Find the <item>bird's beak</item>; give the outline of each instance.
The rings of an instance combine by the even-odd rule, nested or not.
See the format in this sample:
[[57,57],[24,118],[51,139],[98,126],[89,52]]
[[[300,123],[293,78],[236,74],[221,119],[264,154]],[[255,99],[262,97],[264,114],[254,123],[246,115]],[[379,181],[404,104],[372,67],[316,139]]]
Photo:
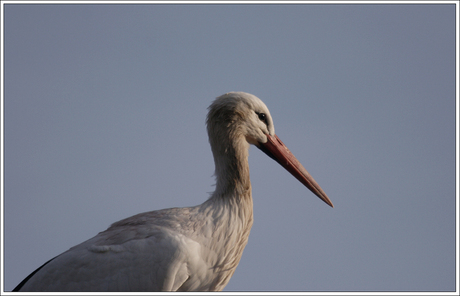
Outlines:
[[268,141],[265,143],[260,143],[257,147],[281,165],[303,184],[322,200],[329,205],[333,207],[332,203],[325,193],[314,179],[284,144],[276,135],[272,136],[267,134]]

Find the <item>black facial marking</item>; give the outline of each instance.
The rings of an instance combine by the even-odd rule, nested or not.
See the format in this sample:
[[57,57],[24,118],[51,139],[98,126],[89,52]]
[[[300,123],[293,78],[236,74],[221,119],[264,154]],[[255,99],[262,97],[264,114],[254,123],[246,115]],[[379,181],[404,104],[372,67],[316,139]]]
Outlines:
[[257,112],[255,113],[257,114],[259,119],[262,121],[268,126],[267,121],[267,117],[265,113],[261,113]]

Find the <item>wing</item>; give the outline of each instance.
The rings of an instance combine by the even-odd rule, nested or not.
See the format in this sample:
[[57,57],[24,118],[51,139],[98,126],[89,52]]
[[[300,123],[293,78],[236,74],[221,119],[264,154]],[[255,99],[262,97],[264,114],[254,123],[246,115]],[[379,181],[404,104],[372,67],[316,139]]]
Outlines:
[[194,242],[166,227],[152,226],[139,226],[121,225],[116,227],[112,227],[89,240],[72,248],[49,261],[35,271],[16,287],[14,291],[70,291],[74,292],[83,291],[90,291],[94,292],[103,291],[118,291],[122,292],[131,291],[177,291],[189,277],[187,262],[190,255],[190,247]]

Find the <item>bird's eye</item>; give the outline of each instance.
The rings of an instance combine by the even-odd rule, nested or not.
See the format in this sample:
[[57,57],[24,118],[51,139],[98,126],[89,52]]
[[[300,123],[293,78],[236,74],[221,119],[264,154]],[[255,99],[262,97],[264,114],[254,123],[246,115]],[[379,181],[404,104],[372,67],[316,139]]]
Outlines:
[[261,121],[266,122],[266,114],[264,113],[257,113],[258,117]]

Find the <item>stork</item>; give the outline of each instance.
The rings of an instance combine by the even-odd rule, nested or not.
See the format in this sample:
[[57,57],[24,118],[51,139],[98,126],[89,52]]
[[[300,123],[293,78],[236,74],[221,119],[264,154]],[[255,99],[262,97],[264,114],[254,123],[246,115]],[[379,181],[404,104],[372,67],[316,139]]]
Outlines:
[[253,144],[281,165],[323,201],[332,207],[332,203],[317,183],[276,135],[271,115],[265,104],[256,96],[242,92],[230,92],[215,99],[209,107],[206,121],[209,140],[214,158],[216,183],[215,190],[205,202],[194,207],[172,208],[142,213],[114,223],[106,230],[48,261],[25,278],[13,291],[101,292],[156,291],[221,291],[226,285],[235,271],[247,243],[253,220],[253,204],[249,174],[248,155],[249,145]]

